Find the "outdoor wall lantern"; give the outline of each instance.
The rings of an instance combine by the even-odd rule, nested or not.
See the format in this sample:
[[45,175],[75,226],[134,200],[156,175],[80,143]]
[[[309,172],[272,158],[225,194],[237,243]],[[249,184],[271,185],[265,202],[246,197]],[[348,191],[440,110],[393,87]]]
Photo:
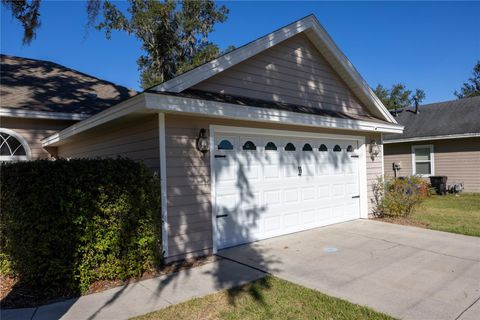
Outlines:
[[369,152],[371,156],[372,161],[373,160],[379,155],[380,151],[380,149],[375,139],[370,142],[370,148]]
[[208,139],[206,135],[206,129],[202,128],[203,129],[200,129],[198,138],[197,139],[197,149],[204,154],[209,150],[209,143]]

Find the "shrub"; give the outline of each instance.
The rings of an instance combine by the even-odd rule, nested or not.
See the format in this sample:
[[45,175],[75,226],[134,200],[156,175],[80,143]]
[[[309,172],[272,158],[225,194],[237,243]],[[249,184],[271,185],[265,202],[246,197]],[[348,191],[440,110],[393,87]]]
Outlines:
[[49,294],[84,293],[94,281],[120,279],[138,276],[162,262],[159,186],[159,178],[143,165],[126,159],[80,160],[37,161],[1,164],[1,218],[0,222],[2,258],[9,257],[11,270],[23,284],[34,289],[46,290]]
[[422,201],[430,196],[430,190],[427,183],[421,178],[417,176],[411,176],[403,178],[385,180],[380,177],[374,185],[373,190],[374,197],[373,200],[374,205],[373,214],[378,217],[390,216],[391,217],[405,217],[414,212],[416,206]]

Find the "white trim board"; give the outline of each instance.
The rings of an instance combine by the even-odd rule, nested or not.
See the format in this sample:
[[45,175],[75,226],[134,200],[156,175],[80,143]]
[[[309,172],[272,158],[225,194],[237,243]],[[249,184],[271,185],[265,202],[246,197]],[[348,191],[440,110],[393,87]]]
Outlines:
[[83,120],[91,117],[91,115],[79,113],[52,112],[44,111],[34,111],[19,109],[4,108],[0,108],[0,117],[11,117],[22,118],[41,119],[64,120]]
[[390,140],[386,140],[385,139],[384,144],[392,144],[396,143],[413,142],[421,141],[438,140],[454,139],[467,138],[480,137],[480,133],[466,133],[464,134],[458,134],[446,135],[432,136],[420,137],[410,138],[400,139]]
[[260,135],[291,137],[314,138],[319,138],[343,140],[356,140],[358,145],[359,163],[359,192],[360,196],[359,211],[359,218],[364,219],[368,219],[368,191],[367,168],[367,160],[366,136],[360,136],[327,134],[321,133],[267,129],[246,127],[242,127],[215,125],[209,125],[210,156],[210,172],[211,202],[212,240],[212,246],[214,255],[218,251],[217,244],[216,210],[215,171],[214,163],[215,143],[215,138],[216,134],[237,134]]
[[336,45],[333,40],[319,22],[313,14],[306,17],[228,53],[222,56],[152,88],[151,90],[176,92],[177,93],[189,88],[237,64],[302,32],[310,39],[319,51],[349,87],[374,115],[387,121],[395,124],[397,123],[395,119],[376,96],[367,83],[360,75],[353,65]]
[[165,115],[162,113],[158,113],[159,127],[159,156],[160,164],[159,162],[160,174],[161,202],[162,231],[162,248],[164,252],[164,258],[167,258],[169,255],[168,242],[168,232],[169,228],[168,219],[168,205],[167,182],[166,155],[165,123]]

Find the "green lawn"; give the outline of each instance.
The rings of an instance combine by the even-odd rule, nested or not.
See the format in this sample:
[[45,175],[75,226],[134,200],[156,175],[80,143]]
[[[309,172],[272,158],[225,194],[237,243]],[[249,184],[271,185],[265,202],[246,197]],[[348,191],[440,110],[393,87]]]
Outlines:
[[368,308],[353,304],[340,299],[334,298],[321,293],[274,277],[268,277],[234,289],[224,291],[204,297],[195,299],[176,305],[136,318],[138,320],[203,319],[236,319],[241,320],[258,319],[394,319],[389,316],[374,311]]
[[412,216],[411,219],[425,224],[427,228],[437,230],[474,236],[480,237],[480,194],[466,193],[460,193],[458,196],[454,195],[439,196],[435,195],[423,202]]

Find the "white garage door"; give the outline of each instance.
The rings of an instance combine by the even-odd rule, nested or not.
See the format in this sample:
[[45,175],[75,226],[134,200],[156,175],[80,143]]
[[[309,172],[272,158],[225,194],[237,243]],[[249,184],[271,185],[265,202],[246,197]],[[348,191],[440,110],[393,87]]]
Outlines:
[[359,158],[356,153],[358,146],[357,140],[288,137],[272,135],[226,134],[216,133],[213,166],[215,177],[215,200],[214,207],[216,223],[216,244],[218,249],[276,236],[355,219],[360,218],[359,189]]

